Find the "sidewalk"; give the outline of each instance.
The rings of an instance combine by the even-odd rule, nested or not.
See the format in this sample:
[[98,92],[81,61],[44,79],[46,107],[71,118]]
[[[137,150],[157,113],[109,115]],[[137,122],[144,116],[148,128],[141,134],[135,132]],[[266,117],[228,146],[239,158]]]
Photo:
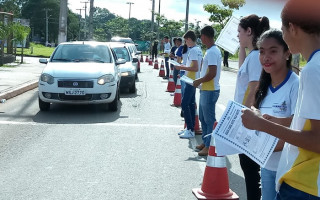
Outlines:
[[[8,67],[0,67],[0,100],[5,99],[9,99],[21,94],[29,90],[32,90],[38,86],[38,80],[43,69],[45,65],[39,63],[39,58],[31,57],[24,57],[24,64],[13,63],[5,64],[10,66]],[[17,60],[20,60],[20,57],[17,57]]]

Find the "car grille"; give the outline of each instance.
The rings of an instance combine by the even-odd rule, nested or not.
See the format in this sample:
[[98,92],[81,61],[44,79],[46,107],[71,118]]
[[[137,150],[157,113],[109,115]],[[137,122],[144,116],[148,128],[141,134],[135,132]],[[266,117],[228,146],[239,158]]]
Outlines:
[[79,81],[73,80],[75,81],[58,81],[58,87],[65,88],[93,88],[93,81]]

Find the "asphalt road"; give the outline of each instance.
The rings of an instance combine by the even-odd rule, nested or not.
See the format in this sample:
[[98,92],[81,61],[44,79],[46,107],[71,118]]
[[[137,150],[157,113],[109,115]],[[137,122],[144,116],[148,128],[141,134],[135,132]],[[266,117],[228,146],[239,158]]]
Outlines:
[[[144,63],[141,67],[141,72],[137,84],[137,94],[130,94],[126,91],[122,91],[120,108],[118,112],[106,112],[97,105],[76,106],[64,105],[52,105],[50,112],[39,112],[37,97],[37,88],[9,100],[4,104],[0,104],[0,199],[119,199],[138,200],[142,199],[165,200],[196,199],[190,191],[194,188],[201,187],[206,162],[205,158],[197,156],[194,147],[200,140],[200,136],[190,140],[178,138],[177,133],[183,128],[184,122],[180,116],[180,109],[169,105],[173,102],[173,97],[165,92],[168,83],[158,76],[158,71]],[[241,200],[246,200],[243,175],[240,168],[237,156],[227,156],[227,163],[229,174],[230,188],[238,194]],[[217,118],[219,119],[229,99],[233,99],[236,73],[223,71],[221,79],[221,94],[217,104]]]

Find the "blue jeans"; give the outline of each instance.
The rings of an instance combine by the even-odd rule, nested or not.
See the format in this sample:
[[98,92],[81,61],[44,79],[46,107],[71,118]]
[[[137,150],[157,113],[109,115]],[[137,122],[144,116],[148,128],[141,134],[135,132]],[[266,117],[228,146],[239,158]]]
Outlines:
[[182,108],[186,125],[188,130],[194,131],[195,121],[195,98],[196,88],[188,84],[186,84],[185,88],[184,93],[181,104],[181,108]]
[[[186,83],[184,81],[180,81],[181,87],[181,97],[183,97],[184,93],[184,91]],[[180,71],[180,79],[185,73],[185,71],[181,70]]]
[[169,65],[168,60],[169,62],[169,57],[165,57],[165,61],[166,73],[166,77],[169,78],[170,70],[169,72],[170,68],[169,70]]
[[216,103],[219,97],[220,91],[221,90],[209,91],[200,90],[199,114],[199,118],[201,123],[202,131],[202,140],[206,147],[210,147],[211,135],[213,128],[214,123],[216,120],[215,109]]
[[180,72],[180,70],[177,70],[174,66],[173,69],[174,70],[173,73],[173,78],[175,86],[177,85],[177,81],[178,75]]
[[275,200],[320,200],[320,197],[314,196],[307,193],[301,191],[290,186],[284,182],[283,182],[280,187],[280,189],[276,196]]
[[262,200],[274,200],[276,196],[276,184],[275,186],[276,178],[276,171],[272,171],[264,168],[261,168],[261,184],[262,196]]

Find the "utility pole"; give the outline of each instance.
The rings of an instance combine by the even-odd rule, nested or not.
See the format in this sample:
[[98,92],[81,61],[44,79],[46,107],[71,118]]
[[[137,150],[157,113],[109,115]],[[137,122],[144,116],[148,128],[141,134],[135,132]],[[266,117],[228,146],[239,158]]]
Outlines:
[[94,0],[90,0],[90,4],[89,19],[89,40],[92,40],[93,38],[93,21],[94,5]]
[[84,29],[84,40],[88,39],[87,38],[87,34],[86,36],[87,29],[86,31],[87,27],[86,23],[87,19],[87,14],[86,13],[87,7],[87,3],[90,3],[87,1],[83,2],[79,2],[81,3],[84,3],[85,4],[84,8],[85,10],[85,14]]
[[67,8],[68,0],[60,0],[60,7],[59,24],[59,29],[58,42],[59,44],[63,42],[67,41],[67,14],[68,6]]
[[154,16],[155,4],[155,0],[152,0],[152,9],[151,13],[152,11],[151,24],[151,33],[155,32],[154,31]]
[[[161,0],[159,0],[159,6],[158,10],[159,18],[161,16],[160,12],[161,4]],[[157,38],[159,41],[159,25],[160,21],[159,23],[160,20],[158,20],[157,25],[158,25]]]
[[128,5],[129,3],[129,19],[128,19],[130,22],[131,14],[131,5],[135,3],[131,2],[127,2]]
[[81,38],[81,24],[82,14],[82,10],[85,10],[83,9],[79,8],[81,9],[75,9],[80,11],[79,20],[79,28],[78,39],[80,42]]
[[189,31],[188,30],[188,22],[189,8],[189,0],[187,0],[186,7],[186,15],[185,28],[185,32]]
[[45,46],[48,46],[48,17],[49,19],[48,14],[48,10],[52,10],[50,9],[45,9],[46,19],[46,39]]

